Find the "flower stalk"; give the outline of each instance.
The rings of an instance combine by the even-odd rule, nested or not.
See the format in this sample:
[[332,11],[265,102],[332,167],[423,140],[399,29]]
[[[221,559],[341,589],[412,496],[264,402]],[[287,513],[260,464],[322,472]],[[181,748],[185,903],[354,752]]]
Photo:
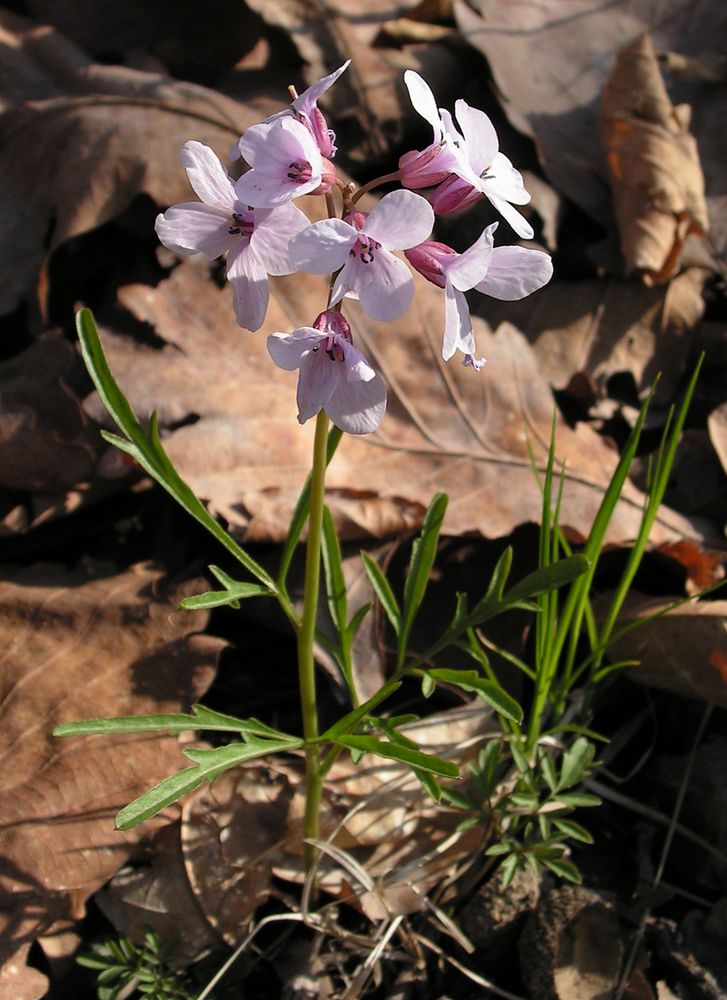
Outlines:
[[[298,667],[301,710],[305,743],[306,789],[306,802],[304,818],[304,840],[319,839],[319,815],[322,785],[317,707],[314,648],[320,577],[322,526],[325,484],[328,420],[325,410],[321,410],[316,417],[311,485],[304,587],[304,604],[298,640]],[[304,862],[306,872],[310,871],[316,857],[316,849],[309,843],[304,844]]]

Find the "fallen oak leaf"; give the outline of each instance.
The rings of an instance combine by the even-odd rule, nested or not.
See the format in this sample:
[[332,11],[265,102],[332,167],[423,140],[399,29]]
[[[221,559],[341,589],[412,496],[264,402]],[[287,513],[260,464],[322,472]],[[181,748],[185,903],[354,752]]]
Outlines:
[[627,274],[637,272],[648,286],[668,281],[677,270],[684,241],[688,235],[704,236],[708,226],[703,177],[695,139],[688,131],[691,113],[687,105],[671,106],[650,37],[645,34],[619,53],[614,69],[602,96],[601,123],[609,175]]

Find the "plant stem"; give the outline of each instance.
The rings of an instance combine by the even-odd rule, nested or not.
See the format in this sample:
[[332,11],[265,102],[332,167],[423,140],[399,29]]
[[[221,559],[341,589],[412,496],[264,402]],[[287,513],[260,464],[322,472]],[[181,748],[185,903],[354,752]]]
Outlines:
[[400,171],[396,171],[379,177],[372,180],[362,186],[352,195],[351,201],[354,206],[362,196],[374,188],[387,183],[400,180]]
[[[322,525],[327,449],[328,417],[322,409],[316,418],[310,497],[304,590],[304,604],[298,640],[298,656],[299,686],[305,748],[306,774],[306,801],[304,819],[304,838],[319,839],[319,815],[322,786],[319,745],[315,741],[318,736],[318,724],[314,652],[313,648],[315,634],[320,578]],[[306,873],[310,870],[316,858],[316,849],[307,843],[304,847],[304,860]]]

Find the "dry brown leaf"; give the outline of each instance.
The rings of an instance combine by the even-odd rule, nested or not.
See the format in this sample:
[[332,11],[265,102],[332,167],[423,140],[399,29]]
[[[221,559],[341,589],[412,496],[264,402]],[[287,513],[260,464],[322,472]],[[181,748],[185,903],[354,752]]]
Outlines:
[[[682,605],[632,630],[609,646],[609,657],[617,659],[639,660],[639,666],[628,669],[629,677],[638,682],[666,689],[686,697],[697,698],[727,707],[727,600],[710,600]],[[655,599],[632,591],[618,619],[617,628],[667,608],[671,602],[663,598]],[[607,599],[604,594],[603,603],[597,602],[597,606],[605,608]]]
[[[416,527],[435,490],[445,489],[451,497],[444,530],[453,535],[475,532],[491,538],[508,535],[517,524],[540,519],[540,499],[528,456],[528,438],[539,464],[545,460],[555,402],[532,351],[520,332],[504,324],[494,337],[483,323],[475,320],[479,348],[491,361],[480,377],[457,363],[446,365],[440,360],[443,310],[442,292],[422,279],[416,282],[415,306],[395,327],[366,320],[354,303],[347,309],[355,340],[382,373],[389,387],[389,411],[378,432],[363,439],[347,437],[332,462],[327,482],[329,504],[346,537],[381,536]],[[300,429],[295,420],[295,376],[273,367],[267,354],[264,333],[292,328],[316,315],[325,301],[325,281],[308,276],[277,279],[265,327],[254,336],[236,327],[228,295],[208,280],[206,267],[185,260],[156,288],[134,285],[120,290],[120,299],[139,321],[150,324],[165,344],[159,349],[106,331],[103,336],[111,367],[141,418],[156,408],[162,428],[177,425],[165,438],[171,460],[197,493],[250,540],[282,540],[287,530],[289,516],[310,463],[312,424]],[[573,430],[558,420],[556,453],[566,463],[562,523],[586,536],[617,459],[608,444],[582,423]],[[628,485],[610,527],[611,541],[634,538],[643,502],[640,493]],[[671,510],[663,509],[652,533],[655,542],[700,536],[701,530]],[[107,420],[96,398],[87,401],[94,418]]]
[[692,352],[695,333],[704,311],[702,292],[705,272],[691,269],[679,275],[665,287],[647,288],[637,281],[598,279],[571,282],[555,281],[521,303],[498,303],[488,300],[478,304],[479,313],[492,322],[510,315],[511,321],[521,329],[533,346],[540,370],[553,388],[564,389],[578,372],[588,374],[603,392],[610,376],[619,372],[630,372],[638,390],[646,389],[660,373],[655,398],[656,405],[669,405]]
[[45,336],[22,353],[0,365],[0,488],[49,493],[63,492],[92,478],[99,449],[98,438],[69,384],[74,372],[79,373],[78,357],[70,342],[57,333]]
[[[400,81],[401,71],[384,48],[376,47],[375,40],[387,23],[400,17],[416,6],[416,0],[401,0],[394,5],[387,0],[369,0],[363,8],[357,0],[328,0],[324,5],[312,0],[247,0],[249,6],[267,22],[288,32],[300,55],[308,63],[307,80],[310,84],[330,72],[350,57],[352,64],[323,102],[330,113],[343,126],[350,141],[346,145],[346,155],[367,161],[382,157],[401,136],[403,115],[410,113],[409,103]],[[355,130],[350,127],[353,119],[357,124]]]
[[562,887],[545,894],[529,917],[520,940],[520,958],[525,982],[534,1000],[599,1000],[611,996],[618,982],[624,950],[617,917],[612,906],[593,892],[579,887]]
[[[717,0],[705,7],[694,0],[667,0],[655,6],[650,0],[633,0],[626,6],[595,0],[544,0],[536,4],[496,0],[455,0],[456,19],[467,41],[485,53],[504,101],[502,106],[515,126],[535,137],[548,176],[558,190],[603,224],[612,225],[612,211],[608,196],[605,156],[594,138],[598,133],[599,99],[620,50],[648,31],[657,50],[677,51],[687,57],[707,52],[721,54],[727,26],[727,7]],[[727,199],[722,182],[726,155],[724,130],[714,126],[726,116],[727,93],[723,87],[706,87],[701,80],[680,80],[678,98],[694,106],[692,132],[697,140],[705,176],[711,240],[718,256],[727,250]]]
[[[115,832],[112,817],[121,806],[184,763],[175,738],[164,736],[71,738],[61,741],[50,735],[59,723],[103,715],[187,710],[211,683],[221,640],[192,634],[201,622],[174,611],[180,597],[204,582],[188,581],[183,588],[161,589],[161,572],[145,564],[119,575],[41,565],[6,575],[0,586],[0,684],[1,752],[4,759],[0,796],[2,803],[0,906],[3,912],[3,958],[10,959],[10,968],[22,968],[23,948],[58,921],[81,917],[86,898],[117,870],[141,839],[140,830]],[[142,829],[144,833],[171,819],[169,812]]]
[[677,272],[685,238],[689,235],[703,236],[708,226],[704,192],[704,181],[695,140],[688,130],[692,112],[687,105],[673,106],[666,91],[650,37],[646,34],[620,52],[602,97],[601,122],[608,169],[627,274],[638,273],[647,285],[665,283]]
[[47,256],[67,238],[86,232],[117,216],[142,191],[161,205],[189,198],[187,179],[179,163],[179,150],[191,136],[213,147],[224,158],[241,131],[276,108],[266,105],[246,106],[200,86],[121,67],[93,65],[83,53],[51,28],[40,27],[2,10],[0,14],[0,39],[7,61],[0,83],[0,178],[4,195],[0,207],[0,264],[4,278],[0,294],[0,314],[11,310],[32,286]]
[[707,423],[710,439],[717,455],[724,470],[727,472],[727,403],[724,403],[718,407],[709,415]]

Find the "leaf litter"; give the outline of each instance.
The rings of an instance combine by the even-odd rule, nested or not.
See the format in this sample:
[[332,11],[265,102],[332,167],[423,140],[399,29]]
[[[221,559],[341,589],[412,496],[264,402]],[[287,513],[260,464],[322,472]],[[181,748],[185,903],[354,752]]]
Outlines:
[[[605,277],[556,283],[501,321],[497,303],[485,302],[476,335],[491,364],[479,382],[437,360],[443,302],[431,285],[417,291],[420,308],[401,323],[400,341],[357,316],[354,333],[392,380],[390,414],[375,442],[347,442],[332,465],[330,504],[346,537],[384,539],[416,528],[432,491],[445,479],[453,500],[446,529],[451,533],[504,537],[539,515],[524,427],[542,464],[553,410],[552,387],[566,393],[583,372],[607,401],[611,376],[628,371],[642,393],[657,369],[667,368],[658,392],[666,407],[689,363],[703,308],[704,269],[680,273],[659,289]],[[275,109],[270,86],[260,99],[233,101],[213,86],[224,77],[241,97],[253,74],[231,72],[234,17],[224,40],[211,33],[196,62],[154,30],[140,38],[146,12],[133,7],[118,23],[87,17],[81,0],[59,6],[28,0],[29,11],[54,23],[52,29],[4,12],[0,21],[14,63],[0,83],[5,138],[0,144],[0,171],[7,188],[0,250],[7,275],[2,310],[39,300],[34,333],[52,311],[53,274],[47,268],[57,250],[109,220],[115,220],[140,194],[161,207],[189,197],[177,150],[192,135],[223,154],[244,126]],[[291,418],[289,378],[263,364],[263,331],[253,338],[231,326],[225,294],[206,267],[186,261],[152,286],[146,273],[111,282],[119,301],[104,288],[104,339],[113,367],[142,417],[158,408],[166,445],[182,473],[235,532],[253,541],[279,541],[308,463],[309,437]],[[99,900],[117,926],[132,929],[159,919],[163,932],[180,922],[190,951],[200,955],[224,939],[233,944],[280,879],[300,879],[301,865],[294,852],[266,856],[266,845],[289,841],[300,805],[300,781],[293,763],[279,769],[241,768],[188,799],[181,816],[145,840],[111,831],[109,817],[117,807],[178,765],[176,740],[140,741],[166,748],[134,759],[142,770],[94,802],[103,814],[83,821],[85,834],[105,822],[102,852],[69,889],[61,853],[56,868],[20,885],[19,948],[3,971],[12,1000],[42,997],[46,979],[24,963],[30,940],[82,913],[85,898],[132,854],[150,865],[123,868]],[[692,128],[702,156],[711,234],[706,268],[718,267],[725,240],[721,139],[711,127],[723,99],[709,51],[718,26],[672,6],[658,25],[646,5],[631,5],[628,18],[614,18],[601,4],[586,0],[564,20],[562,0],[531,7],[489,4],[484,31],[476,1],[454,5],[465,39],[485,51],[512,121],[536,137],[556,196],[569,196],[599,221],[612,225],[604,156],[594,142],[599,99],[621,49],[650,27],[657,47],[686,52],[688,65],[663,58],[670,93],[678,73],[678,100],[693,103]],[[101,411],[74,374],[74,360],[59,335],[47,334],[2,366],[1,442],[8,532],[30,532],[42,522],[127,487],[131,479],[94,436]],[[239,5],[256,52],[277,54],[280,35],[261,32],[262,21],[290,34],[311,81],[353,53],[361,69],[326,109],[339,125],[370,134],[355,155],[384,157],[412,127],[395,82],[403,65],[433,65],[454,81],[465,51],[451,33],[423,32],[411,46],[400,22],[416,16],[414,4],[372,9],[362,18],[342,1],[327,19],[297,1],[277,6],[254,1],[261,23]],[[344,767],[332,817],[365,803],[340,830],[340,856],[325,861],[331,892],[363,908],[370,920],[413,912],[452,860],[422,871],[419,891],[396,878],[433,834],[425,814],[410,813],[398,795],[376,801],[380,784],[394,764],[351,775]],[[567,459],[565,521],[576,537],[586,533],[617,453],[587,422],[558,422],[559,457]],[[720,602],[707,602],[693,617],[714,623],[710,631],[683,621],[643,643],[682,649],[689,633],[700,656],[667,657],[688,693],[721,699]],[[702,565],[704,540],[719,546],[719,530],[677,508],[663,511],[654,539],[671,546],[693,545]],[[318,311],[326,289],[311,278],[301,299],[287,279],[276,281],[269,329],[287,329],[303,308]],[[184,636],[205,623],[196,615],[181,626],[184,664],[203,663],[184,695],[192,701],[209,682],[219,639]],[[71,583],[107,616],[106,584],[136,607],[127,573]],[[121,692],[104,697],[95,712],[150,711],[154,692]],[[617,513],[612,541],[626,542],[633,534],[642,495],[631,487]],[[656,265],[634,268],[658,275],[680,239],[684,221],[673,207]],[[54,572],[65,589],[62,570],[14,571],[37,607]],[[163,667],[175,642],[154,615],[156,634],[143,655]],[[94,64],[80,46],[101,57],[109,23],[125,66]],[[30,812],[44,850],[56,851],[58,829]],[[560,969],[559,989],[583,976],[577,961]],[[548,246],[563,245],[556,226],[561,209],[550,207]],[[721,456],[721,411],[709,420],[714,447]],[[126,633],[112,617],[105,626],[113,649]],[[636,971],[630,983],[634,997],[654,995]],[[55,773],[39,749],[40,789]],[[361,671],[380,636],[362,637]],[[168,710],[182,706],[178,687],[161,695]],[[564,88],[552,66],[571,67],[572,83]],[[376,881],[362,894],[356,862]],[[418,22],[448,21],[435,4]],[[690,223],[706,228],[697,202]],[[153,587],[159,579],[146,567],[139,574]],[[365,112],[357,121],[350,111],[362,98]],[[48,637],[64,650],[54,626]],[[174,81],[163,70],[187,75]]]

